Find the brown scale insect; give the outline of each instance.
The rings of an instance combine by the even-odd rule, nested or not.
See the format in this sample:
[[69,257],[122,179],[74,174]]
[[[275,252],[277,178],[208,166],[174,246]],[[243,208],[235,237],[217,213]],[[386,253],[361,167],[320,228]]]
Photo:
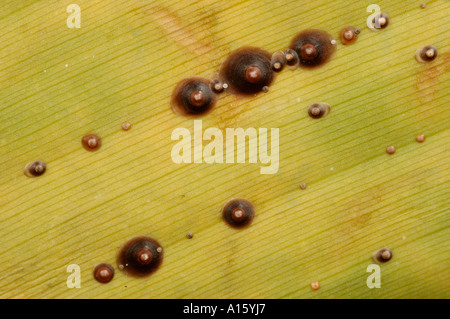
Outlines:
[[388,261],[392,258],[393,255],[391,250],[387,248],[383,248],[376,252],[373,257],[375,261],[382,263],[384,263]]
[[219,75],[216,71],[211,78],[210,85],[211,90],[215,93],[217,94],[223,92],[223,91],[225,88],[223,84],[224,84],[220,79]]
[[36,177],[40,176],[44,174],[46,170],[46,165],[44,162],[40,161],[36,161],[26,165],[24,170],[24,174],[29,177]]
[[218,80],[211,82],[210,87],[211,85],[211,90],[216,93],[220,93],[223,92],[224,89],[222,81]]
[[131,124],[127,122],[124,122],[122,125],[122,129],[125,131],[127,131],[131,129]]
[[223,219],[231,226],[235,228],[241,228],[246,226],[250,224],[254,217],[255,213],[254,207],[248,200],[242,199],[233,199],[226,203],[227,204],[223,207],[222,214]]
[[105,263],[101,263],[94,268],[93,275],[96,280],[101,283],[106,283],[110,282],[113,278],[114,276],[114,268],[110,265]]
[[431,62],[432,61],[437,57],[438,53],[436,47],[435,47],[431,45],[427,45],[417,50],[415,56],[416,60],[421,63]]
[[85,149],[89,151],[94,151],[98,150],[101,146],[101,139],[98,135],[94,134],[89,134],[82,137],[82,144]]
[[373,18],[372,23],[374,28],[377,29],[383,29],[387,27],[390,21],[390,20],[387,14],[383,13],[379,13]]
[[299,58],[299,62],[300,66],[310,68],[320,66],[324,64],[332,57],[336,50],[336,42],[331,35],[324,31],[313,29],[311,30],[305,30],[301,32],[296,36],[295,36],[290,45],[291,49],[295,50]]
[[292,49],[287,49],[285,52],[286,63],[290,69],[295,69],[298,67],[299,63],[299,58],[297,52]]
[[140,236],[131,239],[120,249],[117,260],[119,267],[119,269],[132,276],[137,277],[143,277],[148,276],[158,269],[157,268],[161,265],[163,258],[161,245],[153,238],[145,236]]
[[318,290],[320,287],[320,285],[318,281],[313,282],[311,284],[311,288],[314,290]]
[[416,137],[417,142],[422,143],[425,141],[425,135],[421,134]]
[[174,113],[185,116],[198,116],[203,115],[213,108],[216,102],[216,96],[213,92],[210,86],[210,81],[199,77],[193,77],[182,80],[178,83],[173,92],[171,102],[171,106]]
[[317,119],[325,116],[331,111],[331,107],[329,104],[320,102],[322,103],[315,103],[309,106],[308,111],[309,116],[314,119]]
[[281,51],[278,51],[274,53],[271,58],[271,62],[272,70],[275,72],[279,72],[283,70],[286,64],[286,58],[285,53]]
[[340,35],[340,40],[342,44],[347,45],[351,44],[355,42],[361,30],[350,26],[351,27],[347,27],[341,30]]
[[274,76],[271,63],[271,55],[267,52],[261,49],[253,47],[244,47],[230,54],[220,67],[219,73],[222,80],[230,89],[234,94],[249,95],[261,92],[264,86],[269,86],[273,80]]
[[394,146],[390,145],[392,146],[388,146],[386,149],[386,152],[390,155],[394,154],[396,150]]

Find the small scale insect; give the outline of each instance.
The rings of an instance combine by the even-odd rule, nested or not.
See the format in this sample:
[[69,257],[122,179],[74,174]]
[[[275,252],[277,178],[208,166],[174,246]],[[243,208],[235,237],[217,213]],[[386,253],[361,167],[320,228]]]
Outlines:
[[219,75],[216,71],[211,78],[210,85],[211,90],[215,93],[217,94],[223,92],[224,90],[225,89],[224,84],[220,79]]
[[320,287],[320,285],[318,281],[313,282],[311,284],[311,288],[314,290],[318,290]]
[[420,6],[420,8],[425,9],[426,8],[426,4],[422,3]]
[[290,46],[291,49],[295,50],[299,58],[300,66],[309,68],[321,66],[330,60],[336,50],[336,43],[331,35],[322,30],[313,29],[309,30],[304,30],[292,39]]
[[376,252],[373,256],[374,260],[381,263],[384,263],[388,261],[392,258],[393,255],[391,250],[387,248],[383,248]]
[[301,190],[302,188],[303,190],[307,188],[307,184],[305,183],[301,183],[300,186]]
[[438,53],[437,48],[432,45],[428,45],[418,49],[415,54],[415,57],[418,62],[423,63],[430,62],[434,60],[437,57]]
[[140,236],[131,239],[120,249],[117,260],[119,267],[119,269],[132,276],[139,277],[144,277],[153,273],[160,265],[163,259],[162,248],[160,244],[155,239],[145,236]]
[[174,113],[185,116],[198,116],[203,115],[213,108],[216,102],[216,96],[210,86],[210,81],[199,77],[194,77],[185,79],[178,83],[173,92],[171,102],[171,107]]
[[122,129],[125,131],[127,131],[131,129],[131,124],[127,122],[124,122],[122,125]]
[[261,92],[264,86],[269,86],[272,82],[274,78],[274,73],[271,64],[271,55],[267,52],[261,49],[253,47],[244,47],[230,54],[226,60],[222,64],[219,71],[220,76],[223,82],[227,84],[233,93],[243,95],[251,95]]
[[106,283],[110,282],[113,279],[114,275],[114,268],[110,265],[105,263],[101,263],[95,267],[93,273],[94,277],[98,282],[102,283]]
[[321,118],[325,116],[331,111],[331,107],[330,105],[326,103],[321,102],[319,103],[315,103],[309,106],[308,111],[309,116],[314,119],[316,119]]
[[286,63],[289,68],[293,70],[294,69],[298,68],[299,64],[299,59],[298,55],[296,51],[292,49],[287,49],[285,52]]
[[225,221],[231,226],[237,228],[241,228],[250,224],[253,219],[255,214],[255,210],[252,204],[248,200],[244,199],[233,199],[226,203],[222,211],[222,216]]
[[377,29],[383,29],[387,27],[390,21],[390,20],[387,14],[383,13],[379,13],[373,18],[372,23],[374,28]]
[[32,162],[26,165],[24,169],[24,174],[29,177],[36,177],[40,176],[44,174],[46,170],[46,165],[44,162],[40,161],[34,161],[36,162]]
[[98,135],[94,134],[89,134],[82,137],[82,144],[85,149],[89,151],[94,151],[98,150],[101,146],[101,139]]
[[271,62],[272,70],[275,72],[279,72],[283,70],[286,64],[286,57],[284,52],[282,51],[278,51],[274,53],[271,58]]
[[224,88],[223,84],[219,79],[218,81],[212,82],[211,83],[211,88],[215,93],[219,93],[223,92]]
[[350,26],[351,27],[347,27],[341,30],[340,35],[340,40],[342,44],[347,45],[351,44],[355,42],[361,30]]
[[386,152],[391,155],[395,153],[396,151],[395,147],[391,145],[392,146],[388,146],[386,149]]
[[191,232],[189,232],[186,234],[186,238],[191,239],[193,238],[193,233]]
[[425,135],[421,134],[416,137],[417,142],[422,143],[425,141]]

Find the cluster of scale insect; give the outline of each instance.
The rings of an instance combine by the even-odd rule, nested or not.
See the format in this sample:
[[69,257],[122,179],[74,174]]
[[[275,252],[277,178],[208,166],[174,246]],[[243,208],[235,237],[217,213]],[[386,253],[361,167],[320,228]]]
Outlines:
[[[244,47],[232,52],[222,64],[219,71],[213,74],[209,80],[199,77],[186,78],[177,84],[172,94],[171,107],[175,113],[184,116],[202,116],[211,110],[217,102],[217,95],[225,91],[240,96],[250,96],[269,91],[269,87],[275,79],[275,75],[286,68],[292,70],[300,68],[309,69],[323,66],[333,57],[337,47],[337,42],[330,34],[322,30],[313,29],[300,32],[292,40],[288,48],[271,54],[262,49],[254,47]],[[145,277],[157,270],[163,260],[162,247],[155,239],[144,236],[139,236],[131,239],[123,245],[119,252],[117,261],[120,270],[131,276],[140,277]],[[222,218],[230,226],[234,228],[242,228],[248,226],[252,221],[255,215],[255,209],[252,203],[245,199],[233,199],[226,203],[222,210]],[[102,263],[94,267],[93,276],[99,283],[108,283],[114,278],[114,269],[110,264]],[[415,57],[419,63],[424,63],[432,61],[437,57],[437,49],[430,44],[416,50]],[[350,26],[342,29],[339,35],[340,42],[344,45],[354,44],[362,30]],[[323,102],[313,103],[308,108],[308,115],[314,119],[321,118],[330,112],[331,106]],[[96,151],[102,146],[101,138],[96,134],[87,134],[82,139],[82,146],[88,151]],[[46,170],[46,164],[39,160],[26,165],[25,174],[30,177],[41,176]],[[392,251],[386,248],[380,250],[374,254],[374,260],[382,263],[386,262],[392,258]],[[387,14],[381,13],[373,19],[374,25],[379,25],[379,29],[384,29],[390,24]],[[132,125],[126,122],[121,125],[123,130],[128,131]],[[395,150],[394,146],[389,146],[386,150],[388,154],[393,154]],[[319,282],[314,282],[310,286],[315,290],[320,288]],[[419,135],[416,139],[421,144],[425,139],[424,135]],[[186,237],[192,239],[194,234],[189,232]],[[306,189],[306,184],[302,183],[299,188]]]

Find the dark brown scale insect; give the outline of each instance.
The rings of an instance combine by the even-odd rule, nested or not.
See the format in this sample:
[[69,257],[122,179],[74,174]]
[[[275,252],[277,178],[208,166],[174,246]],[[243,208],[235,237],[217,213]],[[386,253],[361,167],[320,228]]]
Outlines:
[[390,21],[388,16],[384,13],[379,13],[373,18],[372,23],[374,28],[377,29],[383,29],[387,27]]
[[297,52],[292,49],[287,49],[285,52],[286,63],[290,69],[295,69],[298,67],[299,63],[299,58]]
[[355,28],[350,26],[351,27],[347,27],[341,30],[340,35],[340,40],[342,44],[347,45],[351,44],[355,42],[360,32],[360,29]]
[[392,257],[393,255],[391,250],[387,248],[383,248],[376,252],[373,257],[374,257],[374,260],[379,262],[382,263],[389,261]]
[[132,276],[139,277],[144,277],[154,273],[160,265],[163,259],[162,248],[158,242],[152,238],[145,236],[139,236],[130,240],[120,249],[117,260],[119,267],[119,269]]
[[219,74],[224,83],[227,84],[231,91],[236,94],[247,95],[253,94],[261,92],[264,86],[269,86],[274,78],[274,74],[271,63],[271,55],[267,52],[261,49],[252,47],[245,47],[233,52],[223,63],[220,68]]
[[248,200],[242,199],[233,199],[226,204],[223,209],[222,214],[223,219],[231,226],[236,228],[240,228],[248,225],[253,220],[255,213],[254,207]]
[[290,47],[292,49],[296,52],[299,58],[300,66],[307,67],[316,67],[324,64],[332,57],[336,50],[336,42],[331,35],[324,31],[314,29],[312,30],[305,30],[299,33],[292,41]]
[[309,116],[315,119],[317,119],[325,116],[330,112],[331,108],[331,107],[329,104],[325,103],[315,103],[311,105],[310,105],[308,109],[308,112]]
[[36,177],[40,176],[44,174],[46,170],[46,165],[44,162],[40,161],[37,161],[27,164],[24,170],[25,175],[29,177]]
[[434,60],[437,56],[438,54],[436,47],[435,47],[431,45],[427,45],[417,50],[415,56],[417,61],[423,63],[429,62]]
[[185,116],[198,116],[206,114],[209,110],[213,108],[216,102],[216,96],[213,92],[210,86],[210,81],[197,77],[185,79],[178,83],[174,90],[172,95],[171,106],[174,113]]
[[113,279],[114,275],[114,269],[111,265],[104,263],[100,263],[102,264],[97,265],[94,270],[93,273],[94,277],[98,282],[103,283],[107,283],[111,281]]
[[271,62],[272,70],[275,72],[281,72],[286,64],[286,57],[283,51],[278,51],[274,53],[271,58]]
[[85,149],[89,151],[94,151],[98,150],[101,146],[101,139],[98,135],[94,134],[89,134],[82,137],[82,144]]

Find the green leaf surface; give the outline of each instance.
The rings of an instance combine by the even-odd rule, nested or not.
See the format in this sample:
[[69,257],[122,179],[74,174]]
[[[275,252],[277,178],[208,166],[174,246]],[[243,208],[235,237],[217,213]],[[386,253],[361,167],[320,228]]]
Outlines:
[[[449,191],[450,3],[445,0],[424,1],[426,8],[420,8],[421,1],[389,0],[376,2],[391,18],[387,28],[377,32],[366,27],[368,1],[260,1],[228,0],[174,1],[74,0],[81,8],[81,29],[69,29],[66,24],[68,1],[3,1],[0,5],[0,120],[4,126],[0,133],[0,190],[0,298],[450,298]],[[212,112],[201,118],[204,128],[280,128],[280,166],[277,174],[260,175],[260,164],[173,164],[171,132],[181,126],[193,131],[193,119],[175,115],[170,108],[171,93],[178,81],[194,75],[209,78],[232,51],[243,46],[256,46],[271,52],[286,49],[296,33],[309,28],[323,29],[338,39],[337,52],[325,66],[312,70],[282,70],[266,93],[241,99],[224,92]],[[117,250],[129,239],[142,234],[156,238],[164,248],[164,260],[159,270],[146,279],[128,277],[116,267]],[[222,207],[230,198],[248,198],[255,205],[256,217],[249,227],[238,231],[227,226],[221,218]],[[393,250],[393,260],[381,265],[381,289],[369,289],[366,283],[373,253],[384,246]],[[102,262],[111,263],[117,271],[112,282],[100,285],[92,276],[93,267]],[[439,50],[437,59],[422,65],[413,58],[418,48],[431,44]],[[346,46],[339,43],[339,30],[349,25],[362,29],[356,43]],[[308,116],[307,107],[317,101],[331,104],[331,113],[317,121]],[[102,146],[97,152],[87,152],[81,145],[81,138],[92,131],[102,137]],[[68,289],[66,267],[72,263],[81,266],[81,288]],[[22,172],[27,163],[40,159],[48,165],[46,173],[31,179]],[[133,125],[130,131],[122,131],[121,124],[127,121]],[[395,145],[396,153],[388,156],[386,146]],[[310,283],[320,281],[320,290],[311,290]],[[418,134],[426,135],[425,143],[415,141]],[[188,232],[195,234],[192,239],[185,238]]]

